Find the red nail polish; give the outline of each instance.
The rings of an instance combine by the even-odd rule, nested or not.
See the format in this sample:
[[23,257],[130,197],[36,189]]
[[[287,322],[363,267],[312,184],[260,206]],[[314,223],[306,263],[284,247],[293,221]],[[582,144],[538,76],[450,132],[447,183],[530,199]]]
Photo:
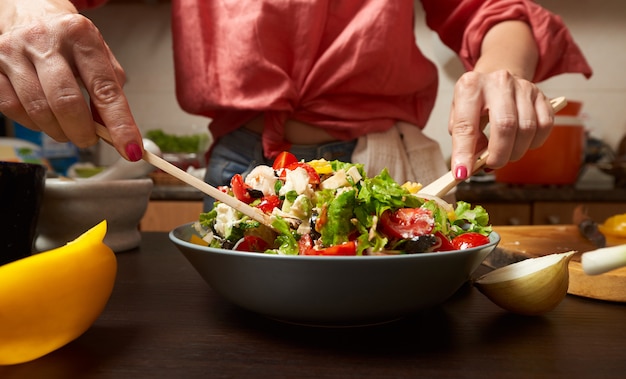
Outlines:
[[459,166],[457,166],[455,172],[455,176],[457,180],[464,180],[468,178],[468,172],[466,167],[461,165]]
[[143,153],[142,149],[138,144],[134,143],[129,143],[125,148],[126,153],[130,161],[134,162],[138,161],[143,158],[142,157]]

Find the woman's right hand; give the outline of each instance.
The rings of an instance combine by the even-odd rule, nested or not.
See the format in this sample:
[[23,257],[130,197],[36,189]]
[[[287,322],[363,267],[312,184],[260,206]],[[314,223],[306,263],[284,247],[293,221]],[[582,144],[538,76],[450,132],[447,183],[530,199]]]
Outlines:
[[[31,129],[42,131],[57,141],[70,141],[79,147],[88,147],[98,142],[93,121],[94,115],[107,127],[115,146],[121,155],[132,161],[140,160],[143,152],[141,135],[132,116],[129,105],[122,88],[125,81],[124,71],[113,55],[96,26],[85,17],[79,14],[74,6],[67,0],[6,0],[0,2],[0,111],[9,118]],[[88,93],[89,101],[83,94],[83,88]]]

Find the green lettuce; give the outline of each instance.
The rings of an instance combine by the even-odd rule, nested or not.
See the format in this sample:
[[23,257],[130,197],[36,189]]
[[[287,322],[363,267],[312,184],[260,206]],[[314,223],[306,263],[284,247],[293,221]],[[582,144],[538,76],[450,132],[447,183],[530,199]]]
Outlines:
[[264,252],[270,254],[294,255],[298,255],[299,253],[298,239],[299,237],[296,233],[291,231],[290,227],[288,222],[279,216],[272,222],[272,226],[279,234],[276,239],[275,243],[278,247],[274,249],[269,249]]
[[414,196],[407,190],[399,185],[388,173],[386,168],[380,174],[372,178],[366,178],[362,180],[360,190],[357,196],[358,206],[362,212],[379,216],[387,209],[397,209],[407,207],[413,208],[419,207],[423,201]]
[[[356,202],[356,189],[351,189],[342,191],[328,202],[322,205],[325,210],[327,220],[319,229],[323,246],[334,246],[348,241],[348,237],[355,228],[352,221],[354,217],[354,210]],[[320,207],[319,202],[317,207]]]
[[456,205],[455,212],[456,219],[451,222],[451,229],[450,233],[454,236],[467,232],[475,232],[487,235],[493,230],[489,222],[489,217],[487,212],[482,206],[476,205],[473,209],[469,203],[462,201],[458,201]]

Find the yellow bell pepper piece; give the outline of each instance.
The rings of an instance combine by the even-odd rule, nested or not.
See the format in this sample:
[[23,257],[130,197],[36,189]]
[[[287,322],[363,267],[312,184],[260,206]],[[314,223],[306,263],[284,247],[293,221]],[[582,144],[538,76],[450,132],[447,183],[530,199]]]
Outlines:
[[599,231],[605,235],[609,236],[622,237],[626,237],[626,214],[621,214],[610,217],[602,224],[598,226]]
[[192,235],[190,239],[190,243],[196,244],[202,246],[209,246],[209,243],[208,243],[200,237],[194,234],[195,235]]
[[405,189],[412,194],[415,194],[423,187],[421,183],[412,182],[410,181],[406,181],[401,187]]
[[37,254],[0,266],[0,365],[18,364],[39,358],[69,343],[85,332],[100,315],[108,301],[114,285],[117,269],[117,262],[114,252],[102,242],[108,228],[105,220],[72,241],[59,248]]
[[330,162],[322,158],[322,159],[313,160],[308,162],[309,165],[313,167],[318,174],[318,175],[329,174],[333,173],[333,170],[331,165]]

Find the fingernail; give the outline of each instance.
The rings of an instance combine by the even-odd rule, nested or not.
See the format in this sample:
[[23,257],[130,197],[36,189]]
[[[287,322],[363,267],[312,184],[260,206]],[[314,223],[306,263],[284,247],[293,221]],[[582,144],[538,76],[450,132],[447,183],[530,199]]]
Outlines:
[[134,162],[138,161],[142,158],[143,152],[141,148],[138,144],[134,143],[130,143],[125,147],[125,151],[130,161]]
[[458,166],[457,165],[455,172],[455,176],[457,180],[463,180],[467,179],[468,175],[468,172],[466,167],[462,165]]
[[490,173],[494,171],[494,169],[490,168],[485,168],[482,170],[486,173]]

